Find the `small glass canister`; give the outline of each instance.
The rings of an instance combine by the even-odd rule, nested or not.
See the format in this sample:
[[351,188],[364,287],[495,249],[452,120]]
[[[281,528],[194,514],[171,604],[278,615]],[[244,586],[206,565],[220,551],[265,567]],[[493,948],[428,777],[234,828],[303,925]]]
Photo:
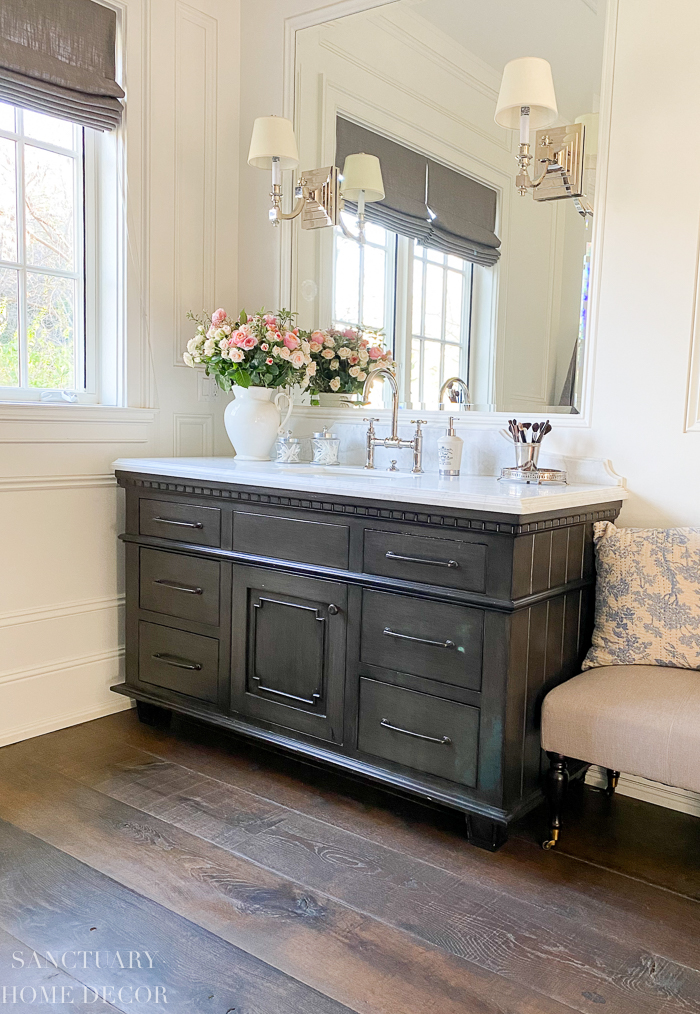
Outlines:
[[313,433],[312,444],[313,462],[320,465],[338,465],[339,448],[340,440],[332,433],[327,426],[322,431]]
[[300,463],[301,459],[302,442],[299,438],[293,436],[291,430],[287,430],[286,432],[278,436],[275,446],[275,456],[274,460],[278,463],[284,463],[289,464]]

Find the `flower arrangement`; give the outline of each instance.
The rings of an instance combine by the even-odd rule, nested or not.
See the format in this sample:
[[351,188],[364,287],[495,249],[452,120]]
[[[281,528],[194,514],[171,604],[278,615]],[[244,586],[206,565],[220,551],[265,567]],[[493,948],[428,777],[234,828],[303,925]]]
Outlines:
[[204,365],[206,374],[215,378],[218,386],[229,392],[232,386],[274,388],[298,385],[303,389],[308,386],[317,369],[308,339],[293,324],[293,313],[282,309],[276,314],[265,313],[264,309],[251,317],[243,310],[237,318],[230,318],[224,309],[220,308],[210,315],[197,316],[189,312],[187,317],[197,323],[196,335],[188,343],[183,358],[186,365],[193,367]]
[[391,353],[384,348],[378,332],[361,331],[349,328],[341,331],[336,329],[318,330],[306,334],[313,362],[316,367],[311,386],[312,393],[337,393],[356,394],[361,392],[368,374],[373,370],[383,367],[395,368]]

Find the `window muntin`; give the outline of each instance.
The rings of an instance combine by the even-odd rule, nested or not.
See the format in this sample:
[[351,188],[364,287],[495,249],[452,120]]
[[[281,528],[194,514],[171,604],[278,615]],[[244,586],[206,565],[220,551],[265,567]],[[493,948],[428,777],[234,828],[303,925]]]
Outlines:
[[[333,326],[340,329],[351,327],[362,330],[367,328],[383,330],[390,345],[393,328],[393,308],[391,298],[393,287],[395,264],[396,234],[368,221],[365,225],[365,241],[362,245],[358,239],[350,239],[339,228],[335,233],[334,260]],[[341,213],[343,221],[351,235],[356,231],[356,218],[346,213]]]
[[84,130],[67,121],[0,103],[0,389],[12,389],[15,394],[43,390],[84,391],[86,384],[84,249]]

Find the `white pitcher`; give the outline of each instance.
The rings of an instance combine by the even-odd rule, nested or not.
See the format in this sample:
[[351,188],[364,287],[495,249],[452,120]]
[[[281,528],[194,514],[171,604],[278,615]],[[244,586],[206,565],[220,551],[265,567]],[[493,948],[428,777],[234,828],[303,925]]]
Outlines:
[[[270,453],[279,431],[285,425],[291,414],[293,406],[292,398],[284,391],[277,392],[272,388],[253,387],[245,388],[234,386],[233,391],[236,399],[227,405],[224,414],[224,422],[227,433],[235,450],[237,459],[244,461],[266,461],[270,459]],[[285,397],[288,402],[287,413],[282,421],[278,402]]]

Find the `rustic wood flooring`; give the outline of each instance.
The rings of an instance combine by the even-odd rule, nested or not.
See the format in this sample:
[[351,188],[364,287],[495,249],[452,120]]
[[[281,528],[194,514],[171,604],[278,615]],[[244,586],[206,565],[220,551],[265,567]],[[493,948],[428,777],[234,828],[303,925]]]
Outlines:
[[428,808],[179,719],[169,731],[142,726],[130,711],[0,749],[0,999],[2,1003],[65,1012],[111,1011],[228,1014],[472,1014],[652,1014],[700,1014],[700,820],[620,796],[613,798],[579,785],[571,791],[560,852],[544,853],[539,847],[545,816],[538,811],[514,829],[510,842],[495,856],[469,846],[458,814]]

